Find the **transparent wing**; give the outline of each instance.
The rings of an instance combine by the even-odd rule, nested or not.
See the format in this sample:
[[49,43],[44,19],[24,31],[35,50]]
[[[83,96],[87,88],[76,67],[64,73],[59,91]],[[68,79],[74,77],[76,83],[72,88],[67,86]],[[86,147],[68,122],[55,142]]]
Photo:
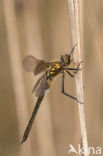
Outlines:
[[46,88],[47,90],[47,85],[46,76],[41,82],[40,86],[36,89],[36,91],[35,95],[38,97],[40,97],[44,95]]
[[36,75],[44,71],[46,71],[44,70],[48,68],[50,63],[48,62],[43,61],[45,60],[39,60],[32,56],[33,55],[28,55],[30,56],[25,57],[23,61],[23,65],[26,71],[30,72],[34,72],[35,76]]
[[39,61],[39,60],[32,56],[33,55],[28,55],[30,56],[25,57],[23,61],[23,65],[26,71],[30,72],[34,72],[34,70],[36,66]]
[[37,81],[32,91],[32,93],[35,92],[35,91],[38,87],[38,85],[39,87],[41,83],[44,79],[45,75],[44,73]]
[[42,75],[35,85],[33,89],[33,92],[35,92],[35,95],[38,97],[40,97],[44,95],[45,91],[48,87],[47,81],[47,77],[46,73]]
[[43,61],[45,60],[40,60],[37,64],[35,68],[34,73],[36,75],[44,71],[48,68],[49,68],[50,63],[48,62]]

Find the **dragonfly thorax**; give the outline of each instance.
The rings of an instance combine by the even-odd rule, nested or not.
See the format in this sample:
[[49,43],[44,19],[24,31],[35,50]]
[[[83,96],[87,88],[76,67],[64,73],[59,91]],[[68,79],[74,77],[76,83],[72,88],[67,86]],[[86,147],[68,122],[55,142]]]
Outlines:
[[62,68],[62,66],[61,62],[52,62],[48,71],[48,75],[49,77],[53,77],[57,75],[61,72]]

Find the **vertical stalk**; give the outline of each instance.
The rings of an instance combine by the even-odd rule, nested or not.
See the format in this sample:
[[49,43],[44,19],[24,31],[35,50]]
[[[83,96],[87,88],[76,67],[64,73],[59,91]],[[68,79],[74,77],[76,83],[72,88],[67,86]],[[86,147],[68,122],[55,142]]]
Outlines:
[[[6,30],[8,42],[8,50],[10,59],[11,69],[13,84],[14,94],[15,98],[15,102],[17,114],[18,123],[19,139],[18,145],[20,144],[21,136],[23,133],[24,129],[23,129],[26,124],[28,114],[26,98],[25,91],[25,87],[23,79],[22,66],[21,58],[20,53],[20,48],[18,34],[15,11],[14,2],[13,0],[5,1],[7,0],[2,0],[4,13],[5,22],[6,26]],[[31,146],[30,139],[29,139],[27,144],[25,144],[25,149],[22,145],[20,152],[20,155],[23,156],[28,155],[32,155],[32,151]]]
[[[81,13],[80,15],[81,7],[81,0],[68,0],[69,13],[70,21],[70,27],[71,31],[72,45],[73,45],[77,43],[77,47],[75,48],[75,52],[73,54],[73,60],[76,67],[80,61],[81,62],[82,61],[81,56],[82,48],[81,50],[82,42],[82,29],[81,31],[82,27],[81,22],[82,22]],[[87,134],[85,121],[84,104],[82,104],[78,103],[79,116],[80,122],[81,135],[82,139],[82,143],[84,154],[84,156],[88,156],[89,155],[88,150]],[[77,96],[78,100],[84,103],[84,98],[83,87],[82,70],[80,71],[75,75],[76,89]]]
[[[44,55],[43,50],[41,37],[42,37],[40,32],[41,28],[40,27],[40,23],[38,11],[40,3],[40,2],[38,3],[37,1],[31,0],[33,1],[29,2],[29,5],[24,4],[24,22],[25,26],[24,26],[26,38],[27,46],[27,52],[40,59],[44,57]],[[38,120],[37,124],[35,120],[34,125],[35,126],[36,126],[39,151],[40,155],[48,156],[56,156],[56,153],[54,141],[52,127],[52,123],[51,112],[48,98],[46,97],[45,96],[42,102],[42,103],[38,112],[39,115]],[[32,77],[30,80],[32,87],[34,84],[36,79],[33,79],[36,77]],[[33,97],[32,102],[33,101],[34,104],[35,97]]]

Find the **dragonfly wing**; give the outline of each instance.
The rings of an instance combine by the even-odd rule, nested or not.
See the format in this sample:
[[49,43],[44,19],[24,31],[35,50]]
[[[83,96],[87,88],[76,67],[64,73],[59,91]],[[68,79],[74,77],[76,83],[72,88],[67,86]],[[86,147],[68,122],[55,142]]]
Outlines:
[[44,71],[46,71],[44,70],[48,68],[50,63],[46,62],[43,60],[38,60],[38,59],[31,55],[30,55],[26,57],[25,57],[23,61],[23,65],[24,67],[27,72],[34,72],[34,75],[36,75]]
[[40,85],[42,80],[44,79],[45,75],[44,73],[37,81],[32,91],[32,93],[35,92],[35,91],[39,86]]
[[40,60],[37,64],[34,71],[34,75],[36,75],[44,71],[48,68],[49,68],[50,63],[48,62],[43,61],[45,60]]
[[46,73],[44,74],[43,74],[37,82],[34,87],[33,92],[35,92],[35,95],[38,97],[40,97],[44,95],[45,91],[48,87],[47,81],[47,77]]
[[32,56],[33,55],[28,55],[30,56],[25,57],[23,61],[23,65],[26,71],[29,72],[34,72],[34,70],[39,60]]

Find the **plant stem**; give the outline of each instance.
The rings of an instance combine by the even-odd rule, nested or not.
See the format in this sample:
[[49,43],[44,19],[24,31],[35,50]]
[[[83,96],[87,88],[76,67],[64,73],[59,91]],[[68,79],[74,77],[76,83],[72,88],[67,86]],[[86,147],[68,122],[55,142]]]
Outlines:
[[[22,67],[21,56],[19,40],[17,25],[16,15],[14,2],[13,0],[9,0],[9,1],[4,0],[2,1],[3,5],[4,17],[6,27],[6,31],[8,44],[8,50],[10,62],[11,68],[13,88],[14,92],[15,100],[15,104],[17,116],[18,122],[19,140],[20,142],[21,138],[21,131],[22,133],[26,124],[28,113],[26,97],[25,90],[25,86],[23,76]],[[28,143],[25,146],[25,148],[22,147],[20,150],[20,156],[31,155],[32,155],[32,151],[30,139],[29,139]],[[20,143],[19,141],[18,144]],[[15,128],[14,129],[15,131]]]
[[[81,25],[82,20],[80,12],[81,10],[82,12],[81,7],[81,0],[68,0],[69,13],[70,23],[71,34],[72,42],[73,45],[77,43],[77,47],[75,48],[75,52],[73,54],[73,59],[75,66],[77,66],[79,62],[83,61],[81,59],[81,50],[82,52],[81,48],[82,42],[81,38],[82,36],[82,32],[81,28],[82,29]],[[88,147],[87,134],[85,121],[84,104],[82,104],[78,103],[79,114],[80,124],[81,133],[83,149],[84,153],[84,156],[88,156],[89,155],[88,151]],[[77,96],[78,100],[84,103],[83,85],[82,73],[82,70],[80,71],[75,75],[76,89]]]

